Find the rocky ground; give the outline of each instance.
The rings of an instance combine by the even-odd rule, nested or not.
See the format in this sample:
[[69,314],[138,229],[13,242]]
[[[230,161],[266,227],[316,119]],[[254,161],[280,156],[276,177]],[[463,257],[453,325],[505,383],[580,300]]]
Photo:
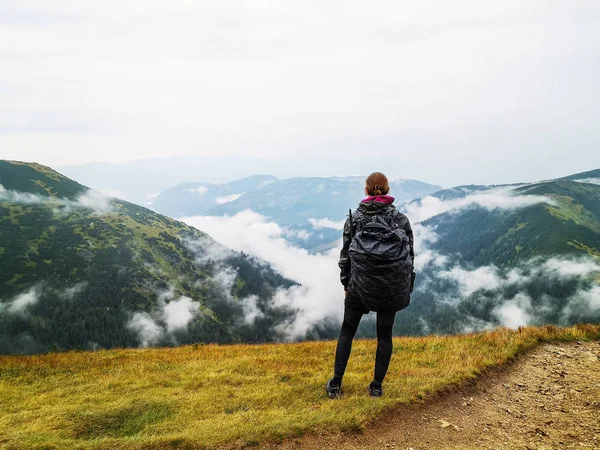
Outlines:
[[397,408],[383,419],[367,428],[364,433],[356,435],[314,435],[262,447],[270,449],[387,449],[391,450],[454,449],[522,449],[526,450],[577,449],[600,449],[600,342],[578,342],[566,344],[545,344],[533,350],[509,366],[497,371],[488,373],[472,384],[462,387],[421,404],[414,404]]

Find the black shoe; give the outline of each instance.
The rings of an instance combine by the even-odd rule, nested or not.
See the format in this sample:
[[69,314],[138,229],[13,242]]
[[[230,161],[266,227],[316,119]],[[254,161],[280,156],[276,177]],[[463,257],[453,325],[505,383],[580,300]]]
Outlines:
[[338,384],[333,384],[333,378],[327,381],[326,390],[328,395],[330,399],[334,399],[338,398],[341,394],[341,384],[337,385]]
[[372,382],[369,386],[369,389],[368,387],[370,397],[382,397],[383,393],[382,387],[381,385],[377,385]]

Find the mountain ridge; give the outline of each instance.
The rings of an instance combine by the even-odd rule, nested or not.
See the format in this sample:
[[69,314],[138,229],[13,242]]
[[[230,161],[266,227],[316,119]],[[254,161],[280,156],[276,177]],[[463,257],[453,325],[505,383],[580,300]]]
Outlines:
[[[422,261],[417,285],[410,308],[398,317],[395,330],[414,333],[431,332],[454,333],[502,325],[540,325],[548,323],[566,325],[581,322],[600,323],[600,311],[593,306],[600,292],[600,185],[577,182],[568,178],[580,178],[578,174],[554,180],[523,184],[510,189],[506,187],[450,192],[448,208],[441,208],[445,203],[434,203],[432,216],[416,224],[428,240],[417,254],[417,262]],[[426,208],[426,199],[419,199],[416,204]],[[410,204],[403,207],[410,211]]]
[[[283,204],[286,212],[295,206],[307,208],[311,205],[323,203],[323,209],[312,209],[314,216],[305,211],[299,215],[304,221],[310,218],[324,218],[324,212],[339,218],[339,210],[346,210],[339,207],[337,213],[334,205],[338,203],[350,204],[364,192],[364,177],[295,177],[284,179],[273,177],[264,184],[260,184],[253,189],[247,189],[242,196],[222,205],[212,204],[208,209],[202,201],[188,203],[185,198],[191,196],[190,188],[208,186],[208,183],[182,183],[160,194],[155,200],[154,207],[157,211],[176,217],[201,215],[231,215],[251,207],[256,212],[274,219],[280,224],[289,225],[280,221],[283,215],[275,213],[277,200]],[[434,192],[442,187],[415,180],[402,179],[390,182],[392,192],[400,202],[414,198],[426,192]],[[244,179],[218,185],[211,185],[224,192],[232,193],[231,187]],[[337,203],[307,196],[311,194],[324,197],[328,194],[339,198]],[[291,222],[292,218],[285,221]],[[176,206],[168,203],[173,202]]]
[[0,279],[0,353],[20,348],[24,351],[45,351],[53,344],[63,348],[96,345],[104,347],[150,345],[205,341],[218,342],[273,340],[277,335],[276,326],[294,315],[293,311],[272,305],[270,299],[278,288],[294,285],[266,265],[246,255],[228,250],[203,233],[185,224],[129,202],[103,196],[45,166],[18,162],[0,161]]

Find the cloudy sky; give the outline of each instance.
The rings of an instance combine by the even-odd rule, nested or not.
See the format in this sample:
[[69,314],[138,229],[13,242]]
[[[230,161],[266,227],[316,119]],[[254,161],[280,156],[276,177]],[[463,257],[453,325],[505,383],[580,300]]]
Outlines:
[[[417,178],[442,184],[510,182],[546,178],[600,167],[600,2],[592,0],[555,0],[359,1],[169,0],[0,0],[0,158],[33,160],[57,167],[99,161],[121,163],[138,159],[187,155],[240,155],[271,159],[270,167],[297,167],[298,175],[310,175],[311,167],[327,165],[330,174],[366,173],[368,168],[384,167],[396,177]],[[336,169],[335,160],[345,161]]]

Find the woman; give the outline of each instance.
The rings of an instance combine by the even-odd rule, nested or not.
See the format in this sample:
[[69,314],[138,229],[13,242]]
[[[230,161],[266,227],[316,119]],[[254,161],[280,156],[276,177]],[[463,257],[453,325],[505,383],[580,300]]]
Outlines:
[[365,193],[368,197],[362,201],[356,211],[350,215],[344,226],[343,241],[339,264],[341,271],[341,279],[345,293],[345,303],[344,318],[335,354],[334,377],[329,380],[326,387],[329,398],[336,399],[341,393],[342,381],[351,350],[352,342],[363,314],[377,310],[377,347],[374,378],[369,387],[369,394],[373,397],[379,397],[383,395],[382,384],[388,368],[392,353],[392,331],[396,313],[408,305],[414,282],[413,262],[414,258],[414,243],[412,230],[408,218],[397,210],[393,203],[395,199],[389,195],[389,185],[386,175],[376,172],[367,177]]

